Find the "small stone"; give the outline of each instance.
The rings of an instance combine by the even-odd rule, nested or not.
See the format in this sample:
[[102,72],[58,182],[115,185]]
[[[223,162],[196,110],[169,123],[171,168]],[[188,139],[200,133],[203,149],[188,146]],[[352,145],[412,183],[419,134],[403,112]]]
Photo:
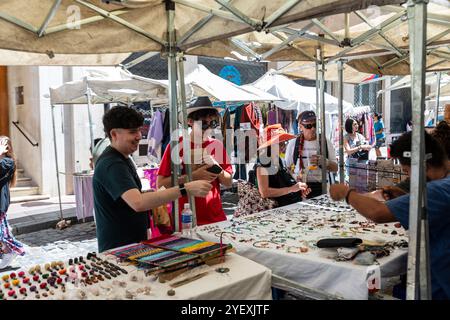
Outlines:
[[401,227],[401,223],[399,222],[398,222],[393,225],[397,228],[400,228]]
[[167,295],[170,296],[174,296],[175,294],[175,290],[171,289],[167,291]]
[[396,230],[393,230],[391,233],[391,235],[397,235],[398,234]]
[[386,229],[382,229],[382,233],[385,234],[389,233],[388,232],[388,230]]

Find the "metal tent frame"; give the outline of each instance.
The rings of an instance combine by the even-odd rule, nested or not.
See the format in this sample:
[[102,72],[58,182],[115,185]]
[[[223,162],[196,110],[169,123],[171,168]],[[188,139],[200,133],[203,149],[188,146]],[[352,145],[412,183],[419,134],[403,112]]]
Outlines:
[[[407,14],[410,33],[409,50],[411,57],[413,120],[416,124],[413,131],[412,168],[410,212],[410,247],[408,257],[408,299],[426,299],[430,297],[429,274],[428,269],[427,232],[427,223],[425,205],[423,128],[424,93],[425,53],[442,59],[433,63],[433,66],[444,64],[450,57],[449,52],[438,50],[449,42],[439,40],[447,34],[447,30],[425,42],[426,21],[434,21],[448,26],[448,22],[437,15],[427,15],[427,0],[408,0],[408,7],[389,6],[394,13],[390,18],[353,39],[349,39],[350,28],[348,15],[345,16],[345,33],[343,37],[332,30],[321,20],[322,16],[362,9],[372,4],[399,4],[405,0],[354,1],[346,0],[336,1],[328,0],[320,1],[316,8],[303,8],[306,2],[291,0],[281,4],[277,2],[278,7],[270,12],[267,19],[254,16],[262,6],[272,8],[273,1],[248,2],[250,6],[245,8],[242,1],[215,0],[220,8],[205,5],[203,1],[193,2],[186,0],[164,0],[166,14],[167,32],[164,38],[154,34],[123,18],[132,13],[131,9],[108,11],[85,0],[55,0],[42,23],[36,27],[22,19],[10,15],[2,11],[2,6],[23,6],[24,2],[8,0],[0,5],[0,26],[16,27],[18,37],[0,37],[2,48],[13,50],[25,50],[52,55],[74,51],[73,47],[63,47],[63,42],[57,43],[51,51],[47,46],[49,41],[64,32],[68,32],[70,26],[66,23],[49,26],[50,22],[58,17],[57,13],[62,4],[75,3],[98,14],[78,21],[80,25],[92,31],[104,20],[112,21],[124,28],[137,34],[148,42],[140,44],[145,51],[162,51],[167,53],[168,59],[170,88],[169,93],[171,116],[171,131],[176,133],[177,127],[176,117],[178,112],[177,85],[177,53],[206,55],[209,49],[209,55],[223,56],[223,52],[214,52],[215,45],[201,46],[209,42],[227,38],[253,31],[265,31],[283,41],[269,54],[265,54],[264,58],[276,61],[274,54],[280,54],[281,48],[296,46],[289,40],[299,37],[339,48],[346,45],[346,48],[333,55],[324,58],[323,52],[315,57],[303,48],[296,47],[293,51],[320,65],[320,88],[317,96],[319,100],[324,91],[323,67],[326,62],[347,58],[351,64],[357,58],[369,57],[376,66],[386,69],[405,61],[408,57],[403,48],[393,44],[384,33],[401,23]],[[201,18],[177,39],[175,27],[175,4],[203,13]],[[379,35],[387,42],[383,44],[375,43],[379,50],[367,52],[351,53],[368,41]],[[78,53],[88,53],[99,49],[95,46],[100,40],[105,43],[103,37],[93,37],[84,46],[77,48]],[[217,21],[229,23],[226,30],[215,29],[213,33],[202,36],[200,33]],[[233,48],[240,48],[258,58],[259,53],[241,41],[234,40]],[[308,26],[298,31],[288,24],[309,18],[314,18]],[[178,152],[178,139],[170,138],[172,152]],[[172,180],[176,179],[180,166],[173,163],[172,170]],[[116,4],[125,5],[129,3],[132,8],[133,1],[110,0]],[[320,29],[320,33],[314,33],[309,30],[313,26]],[[389,57],[384,61],[378,61],[385,56]],[[176,200],[174,210],[178,213]],[[180,72],[180,82],[184,75]],[[320,102],[323,110],[323,97]],[[156,1],[149,1],[149,6]],[[121,47],[115,50],[125,50]]]

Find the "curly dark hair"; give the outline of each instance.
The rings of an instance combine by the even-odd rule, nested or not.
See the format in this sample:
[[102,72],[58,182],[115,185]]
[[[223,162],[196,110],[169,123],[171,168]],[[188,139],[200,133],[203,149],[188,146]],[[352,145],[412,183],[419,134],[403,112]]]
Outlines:
[[187,118],[196,121],[206,118],[209,116],[215,116],[219,117],[219,112],[215,109],[201,109],[188,114]]
[[353,123],[357,121],[356,120],[352,118],[348,118],[345,123],[345,129],[347,133],[352,134],[353,132]]
[[[431,158],[427,160],[427,165],[438,168],[447,165],[447,157],[445,152],[438,141],[425,131],[425,153],[431,154]],[[402,135],[396,140],[391,144],[390,155],[395,158],[398,158],[401,164],[404,165],[411,166],[411,157],[405,157],[404,152],[411,152],[412,136],[412,132],[407,132]]]
[[450,125],[445,121],[441,121],[431,133],[431,134],[441,145],[446,153],[448,158],[450,158]]
[[144,118],[141,113],[131,108],[123,106],[118,106],[111,109],[103,115],[103,121],[104,131],[111,140],[110,130],[118,128],[127,129],[133,129],[138,128],[142,126],[144,122]]

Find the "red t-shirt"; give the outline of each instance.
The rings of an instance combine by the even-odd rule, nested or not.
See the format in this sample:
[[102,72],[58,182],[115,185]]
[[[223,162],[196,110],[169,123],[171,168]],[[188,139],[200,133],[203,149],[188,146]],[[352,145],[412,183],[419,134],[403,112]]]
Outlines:
[[[220,192],[220,183],[218,178],[212,181],[212,188],[205,198],[195,198],[196,209],[197,225],[203,225],[227,220],[222,206]],[[232,167],[230,163],[230,160],[222,143],[218,140],[209,138],[210,139],[202,143],[203,150],[214,158],[225,171],[232,174]],[[159,169],[158,174],[165,177],[171,176],[170,145],[168,145],[162,158]],[[188,202],[188,198],[186,196],[179,199],[179,204],[180,218],[181,216],[181,212],[184,208],[184,204]],[[183,159],[182,140],[180,138],[180,159]],[[185,174],[185,170],[182,162],[182,174]],[[193,143],[191,143],[191,148],[193,147]]]

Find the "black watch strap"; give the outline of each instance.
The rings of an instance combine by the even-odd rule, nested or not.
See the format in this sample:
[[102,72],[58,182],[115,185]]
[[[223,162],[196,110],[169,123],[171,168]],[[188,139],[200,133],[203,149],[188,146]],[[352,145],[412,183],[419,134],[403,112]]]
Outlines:
[[186,196],[187,194],[187,192],[183,183],[180,183],[179,185],[179,189],[182,196]]
[[353,188],[350,188],[347,193],[345,197],[345,200],[348,205],[349,203],[349,196],[352,191],[357,191]]

